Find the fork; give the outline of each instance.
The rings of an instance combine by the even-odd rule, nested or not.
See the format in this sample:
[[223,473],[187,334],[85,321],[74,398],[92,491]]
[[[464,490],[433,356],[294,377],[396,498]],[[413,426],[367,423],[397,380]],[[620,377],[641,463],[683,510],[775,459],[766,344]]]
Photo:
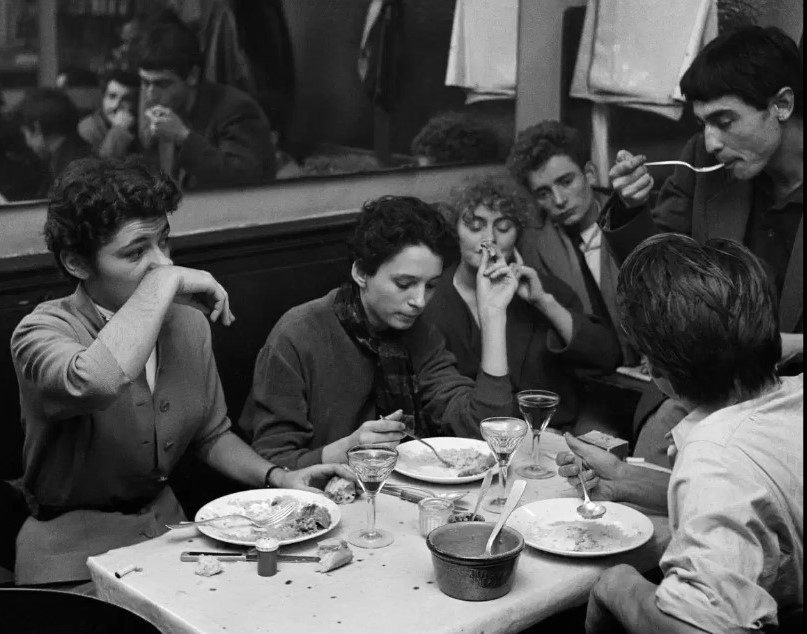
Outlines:
[[724,167],[724,163],[719,163],[713,166],[699,167],[694,166],[684,161],[678,160],[668,160],[666,161],[645,162],[643,166],[682,165],[698,173],[706,173],[718,170]]
[[264,519],[259,521],[242,514],[229,514],[203,520],[195,521],[185,521],[174,524],[166,524],[167,529],[174,529],[208,525],[224,519],[233,519],[235,518],[247,520],[254,528],[262,528],[268,525],[277,524],[291,514],[295,510],[296,505],[292,503],[281,504],[280,506],[268,516]]
[[454,469],[456,466],[442,457],[437,451],[434,447],[424,440],[416,435],[412,432],[405,430],[404,434],[409,436],[413,439],[427,446],[435,455],[441,463],[450,468]]

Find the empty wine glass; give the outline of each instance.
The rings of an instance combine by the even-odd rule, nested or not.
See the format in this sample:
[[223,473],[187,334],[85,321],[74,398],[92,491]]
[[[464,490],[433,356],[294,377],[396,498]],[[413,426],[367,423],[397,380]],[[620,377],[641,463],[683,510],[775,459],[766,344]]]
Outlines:
[[537,479],[545,479],[555,475],[555,471],[539,464],[540,453],[539,448],[540,437],[557,409],[560,401],[559,395],[553,392],[544,390],[524,390],[516,394],[519,407],[525,420],[532,428],[532,441],[531,462],[516,468],[516,473],[524,478]]
[[347,452],[348,464],[355,472],[362,488],[367,495],[368,503],[368,525],[366,529],[353,532],[348,537],[348,541],[355,546],[366,548],[378,548],[390,545],[394,540],[393,535],[388,531],[376,528],[376,506],[375,501],[376,495],[395,466],[398,458],[398,453],[396,449],[369,445],[359,445],[352,448]]
[[482,420],[480,424],[481,435],[486,441],[496,457],[499,464],[499,478],[501,492],[498,496],[488,499],[483,505],[485,509],[495,513],[500,513],[506,502],[507,490],[507,472],[509,460],[528,430],[527,423],[522,419],[511,417],[495,417]]

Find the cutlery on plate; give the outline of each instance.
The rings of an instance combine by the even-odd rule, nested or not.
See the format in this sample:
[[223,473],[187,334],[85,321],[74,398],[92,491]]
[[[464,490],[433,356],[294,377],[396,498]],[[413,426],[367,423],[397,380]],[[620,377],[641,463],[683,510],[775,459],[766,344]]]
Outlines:
[[[221,561],[257,561],[257,554],[253,549],[246,552],[229,552],[207,551],[183,551],[180,556],[180,560],[186,562],[191,562],[198,561],[199,557],[203,555],[214,557]],[[316,556],[310,556],[283,554],[278,554],[276,559],[280,562],[318,563],[321,559]]]
[[526,480],[519,479],[514,482],[503,507],[498,521],[494,527],[486,544],[484,552],[485,556],[492,556],[492,549],[495,541],[509,516],[516,507],[522,496],[526,487]]
[[453,469],[457,469],[456,465],[455,465],[443,458],[433,446],[412,432],[405,430],[404,434],[421,443],[427,446],[435,455],[441,463],[447,467]]
[[706,173],[718,170],[725,166],[722,162],[712,166],[700,167],[694,166],[684,161],[678,160],[668,160],[666,161],[661,161],[645,162],[644,165],[647,166],[680,165],[684,166],[698,173]]
[[279,523],[291,514],[296,509],[296,504],[292,503],[285,503],[277,506],[275,510],[263,519],[257,520],[242,514],[229,514],[203,520],[195,521],[185,521],[173,524],[165,524],[168,529],[174,529],[210,525],[225,519],[242,519],[248,521],[254,528],[263,528],[267,526]]
[[606,513],[606,509],[603,504],[596,503],[591,501],[588,493],[584,478],[581,476],[584,468],[582,461],[577,461],[578,467],[580,471],[579,478],[583,492],[584,498],[584,503],[577,507],[577,511],[580,516],[585,519],[596,519],[602,516]]

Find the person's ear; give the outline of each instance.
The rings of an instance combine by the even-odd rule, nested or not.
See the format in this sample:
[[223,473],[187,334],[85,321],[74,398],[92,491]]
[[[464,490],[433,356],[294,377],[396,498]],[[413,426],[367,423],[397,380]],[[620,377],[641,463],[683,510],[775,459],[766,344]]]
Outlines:
[[597,185],[599,181],[598,178],[598,171],[596,165],[591,161],[587,161],[583,169],[584,175],[588,184],[593,187]]
[[795,97],[792,89],[786,86],[780,89],[772,99],[771,104],[774,114],[780,122],[785,122],[791,117],[794,111],[795,103]]
[[199,82],[201,74],[201,70],[199,66],[194,66],[189,73],[186,79],[186,84],[189,86],[196,86]]
[[351,267],[351,276],[354,282],[362,289],[366,288],[367,282],[367,275],[360,268],[357,262],[354,261]]
[[62,264],[68,273],[72,276],[81,280],[85,280],[89,278],[92,272],[92,268],[89,263],[85,258],[74,251],[70,250],[60,252],[59,257]]

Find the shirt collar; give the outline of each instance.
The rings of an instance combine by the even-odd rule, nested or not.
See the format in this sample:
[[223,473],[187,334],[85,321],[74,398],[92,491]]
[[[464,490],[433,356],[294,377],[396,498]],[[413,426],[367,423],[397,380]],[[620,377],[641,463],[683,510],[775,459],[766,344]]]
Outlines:
[[595,222],[580,233],[582,241],[580,248],[584,251],[593,250],[601,247],[602,232],[598,224]]

